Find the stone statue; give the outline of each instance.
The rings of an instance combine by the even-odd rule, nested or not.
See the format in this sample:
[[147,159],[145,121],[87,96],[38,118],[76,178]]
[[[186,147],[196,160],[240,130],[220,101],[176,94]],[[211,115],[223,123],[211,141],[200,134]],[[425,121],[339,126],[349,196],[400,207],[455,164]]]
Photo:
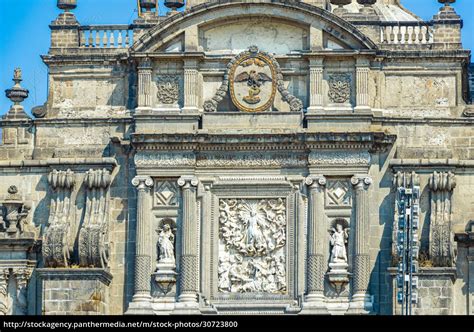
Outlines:
[[333,233],[331,235],[330,242],[332,246],[331,257],[330,261],[333,263],[347,263],[347,254],[345,245],[347,241],[348,237],[348,228],[344,229],[342,224],[336,224],[336,228],[331,229]]
[[158,234],[159,258],[159,263],[175,263],[174,248],[174,235],[171,228],[169,224],[165,224],[162,228],[157,230]]

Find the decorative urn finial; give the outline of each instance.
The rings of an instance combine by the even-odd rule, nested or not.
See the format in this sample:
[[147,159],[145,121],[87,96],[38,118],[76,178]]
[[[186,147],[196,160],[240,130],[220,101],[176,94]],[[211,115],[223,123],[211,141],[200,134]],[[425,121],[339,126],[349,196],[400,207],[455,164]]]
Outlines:
[[28,98],[29,92],[28,90],[21,87],[20,83],[22,80],[22,72],[20,68],[16,68],[14,71],[13,82],[14,80],[15,84],[11,89],[8,89],[4,92],[6,92],[6,97],[10,99],[14,104],[14,105],[18,105],[22,102],[27,98]]
[[172,12],[176,12],[178,8],[180,8],[184,6],[184,0],[165,0],[164,5],[168,8],[170,8]]
[[67,12],[76,8],[77,6],[77,0],[58,0],[57,2],[57,6],[58,8]]
[[350,4],[353,1],[351,0],[330,0],[331,4],[339,6],[335,8],[334,7],[333,12],[334,14],[340,16],[346,13],[347,13],[347,8],[346,10],[343,6]]
[[139,11],[139,16],[141,17],[148,16],[157,16],[158,14],[158,0],[140,0],[138,1]]
[[363,7],[368,7],[374,5],[376,2],[376,0],[357,0],[357,1],[359,4],[365,6]]
[[446,6],[450,6],[450,4],[455,3],[456,0],[438,0],[438,2],[445,5]]

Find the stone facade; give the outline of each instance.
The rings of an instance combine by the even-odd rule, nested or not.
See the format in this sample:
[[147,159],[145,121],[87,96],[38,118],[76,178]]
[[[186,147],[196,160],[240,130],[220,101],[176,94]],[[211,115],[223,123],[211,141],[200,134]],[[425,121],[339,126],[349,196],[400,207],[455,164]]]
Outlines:
[[9,314],[399,314],[394,276],[397,259],[393,246],[396,236],[396,187],[415,182],[421,186],[419,245],[418,298],[414,314],[472,314],[472,272],[469,235],[474,212],[474,111],[469,103],[469,52],[460,44],[461,19],[448,4],[426,23],[393,0],[381,0],[364,7],[355,0],[341,8],[326,0],[284,1],[220,1],[188,0],[184,12],[164,15],[144,7],[132,25],[82,26],[71,11],[64,11],[51,25],[51,47],[43,59],[49,71],[49,92],[46,104],[33,108],[31,118],[20,104],[29,94],[21,85],[21,71],[15,71],[15,86],[6,93],[14,104],[1,120],[0,173],[0,313]]

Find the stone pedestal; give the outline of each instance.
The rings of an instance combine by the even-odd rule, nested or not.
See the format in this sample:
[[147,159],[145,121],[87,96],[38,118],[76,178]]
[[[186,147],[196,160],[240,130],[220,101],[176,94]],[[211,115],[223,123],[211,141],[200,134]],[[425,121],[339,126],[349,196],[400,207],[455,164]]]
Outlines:
[[36,270],[38,276],[41,283],[42,313],[45,315],[108,315],[108,287],[112,279],[112,275],[107,271],[103,269],[77,268],[72,269],[68,268],[44,268]]

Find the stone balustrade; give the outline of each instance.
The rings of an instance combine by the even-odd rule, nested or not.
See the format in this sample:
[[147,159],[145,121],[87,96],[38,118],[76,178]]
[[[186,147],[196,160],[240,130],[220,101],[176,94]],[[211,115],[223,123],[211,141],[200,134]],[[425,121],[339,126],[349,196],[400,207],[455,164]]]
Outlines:
[[418,22],[387,22],[387,24],[383,24],[381,29],[380,42],[383,44],[403,44],[420,45],[429,44],[433,43],[433,31],[429,23],[425,22],[424,23]]
[[129,25],[90,25],[88,26],[81,26],[79,29],[80,38],[79,42],[79,46],[85,48],[127,48],[133,45],[133,31]]

